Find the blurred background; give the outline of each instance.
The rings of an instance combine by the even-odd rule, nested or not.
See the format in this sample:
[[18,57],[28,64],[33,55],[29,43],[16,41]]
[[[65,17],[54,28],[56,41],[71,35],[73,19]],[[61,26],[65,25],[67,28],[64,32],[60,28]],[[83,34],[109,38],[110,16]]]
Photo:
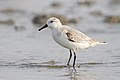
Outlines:
[[[116,80],[120,79],[120,42],[120,0],[64,0],[0,0],[0,80],[56,80]],[[51,36],[51,31],[48,29],[43,30],[39,33],[38,30],[42,25],[46,23],[47,19],[52,16],[59,18],[63,24],[68,25],[83,32],[89,36],[96,39],[105,41],[108,43],[105,45],[100,45],[90,49],[84,50],[77,52],[77,60],[76,65],[77,69],[77,73],[73,74],[68,68],[64,67],[66,64],[69,56],[69,52],[65,49],[55,43]]]

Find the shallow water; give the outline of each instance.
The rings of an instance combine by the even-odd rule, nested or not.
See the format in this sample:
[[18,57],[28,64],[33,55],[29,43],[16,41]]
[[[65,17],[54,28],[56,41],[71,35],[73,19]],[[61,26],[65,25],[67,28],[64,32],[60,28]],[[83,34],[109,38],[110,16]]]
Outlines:
[[[97,17],[91,16],[89,13],[92,11],[101,10],[104,14],[105,15],[114,14],[118,14],[120,13],[118,8],[117,8],[113,4],[113,7],[109,7],[109,0],[103,1],[97,1],[96,5],[90,6],[92,7],[82,6],[76,6],[76,1],[71,1],[71,2],[66,0],[65,2],[61,0],[59,1],[63,4],[60,8],[56,9],[57,8],[51,8],[49,5],[53,2],[51,1],[45,0],[41,2],[41,0],[20,0],[22,1],[16,0],[11,1],[9,0],[1,0],[0,3],[1,10],[0,10],[0,20],[4,20],[11,19],[15,21],[14,24],[0,24],[0,80],[116,80],[120,79],[120,36],[120,24],[111,24],[103,23],[103,17],[105,16]],[[46,13],[56,13],[56,11],[61,14],[63,14],[70,17],[83,17],[79,24],[67,24],[74,27],[85,33],[91,37],[95,38],[96,39],[103,40],[107,42],[107,43],[108,44],[95,46],[94,48],[90,48],[86,50],[83,50],[77,53],[76,70],[77,70],[76,74],[72,69],[72,66],[70,69],[66,67],[67,59],[68,61],[69,54],[68,50],[65,49],[61,47],[57,44],[55,43],[51,36],[51,32],[48,28],[40,32],[36,31],[38,30],[31,22],[32,18],[35,14],[40,13],[46,8],[48,9],[43,12]],[[7,12],[1,11],[7,9],[11,9],[9,8],[17,10],[15,11]],[[112,12],[114,9],[114,13]],[[59,11],[57,10],[60,9]]]

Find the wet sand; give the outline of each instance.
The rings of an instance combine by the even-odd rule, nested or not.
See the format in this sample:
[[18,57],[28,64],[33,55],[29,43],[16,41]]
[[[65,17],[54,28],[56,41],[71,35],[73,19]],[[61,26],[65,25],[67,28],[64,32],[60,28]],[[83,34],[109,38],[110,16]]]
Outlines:
[[[115,21],[115,23],[113,18],[110,18],[109,22],[105,22],[106,16],[110,15],[114,16],[115,15],[120,16],[119,5],[115,6],[117,5],[111,4],[110,0],[101,1],[97,0],[94,2],[89,2],[83,3],[75,1],[71,1],[65,0],[67,1],[61,0],[59,1],[54,3],[54,6],[52,3],[55,1],[41,0],[20,0],[22,1],[16,0],[11,1],[9,0],[1,0],[0,3],[0,80],[118,80],[120,77],[120,46],[120,30],[119,17]],[[66,65],[69,56],[69,52],[68,50],[63,48],[54,42],[54,41],[51,36],[51,33],[49,29],[46,29],[40,32],[38,32],[38,27],[34,26],[36,25],[32,23],[33,16],[40,14],[45,14],[45,13],[49,14],[53,13],[63,15],[67,17],[67,19],[79,19],[78,23],[73,24],[67,23],[66,24],[83,32],[91,37],[92,37],[99,40],[103,40],[107,42],[107,43],[108,44],[95,46],[94,48],[91,48],[77,52],[77,56],[76,67],[77,72],[72,71],[72,67],[68,68]],[[113,22],[111,22],[111,19],[112,19]]]

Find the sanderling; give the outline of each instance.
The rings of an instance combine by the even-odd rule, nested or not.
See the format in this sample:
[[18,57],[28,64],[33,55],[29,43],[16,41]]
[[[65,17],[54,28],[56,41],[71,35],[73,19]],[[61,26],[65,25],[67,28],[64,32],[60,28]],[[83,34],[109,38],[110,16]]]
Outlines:
[[72,55],[72,51],[74,54],[73,69],[75,69],[76,53],[76,51],[88,48],[92,46],[92,47],[99,44],[104,44],[106,43],[102,41],[98,41],[94,39],[89,37],[83,33],[77,30],[65,25],[62,25],[62,24],[58,18],[52,17],[48,19],[46,24],[39,29],[39,31],[40,31],[45,28],[48,27],[52,30],[52,35],[54,40],[60,45],[65,48],[69,49],[70,55],[69,60],[68,58],[67,66],[69,66],[69,62],[70,62]]

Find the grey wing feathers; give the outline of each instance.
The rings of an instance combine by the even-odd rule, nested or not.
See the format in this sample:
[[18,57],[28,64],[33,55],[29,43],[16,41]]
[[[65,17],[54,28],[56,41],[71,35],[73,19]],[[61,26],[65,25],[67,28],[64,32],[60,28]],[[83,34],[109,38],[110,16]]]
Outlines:
[[68,40],[74,42],[79,43],[79,42],[91,40],[91,38],[90,38],[84,34],[82,33],[77,30],[69,28],[68,30],[67,28],[66,34],[68,38]]
[[77,43],[81,43],[82,41],[82,43],[86,42],[90,44],[92,46],[96,45],[97,44],[105,44],[105,42],[96,40],[89,37],[83,33],[75,29],[64,25],[64,26],[60,31],[60,33],[65,34],[65,36],[69,41]]
[[76,42],[70,33],[66,33],[67,36],[69,41]]

